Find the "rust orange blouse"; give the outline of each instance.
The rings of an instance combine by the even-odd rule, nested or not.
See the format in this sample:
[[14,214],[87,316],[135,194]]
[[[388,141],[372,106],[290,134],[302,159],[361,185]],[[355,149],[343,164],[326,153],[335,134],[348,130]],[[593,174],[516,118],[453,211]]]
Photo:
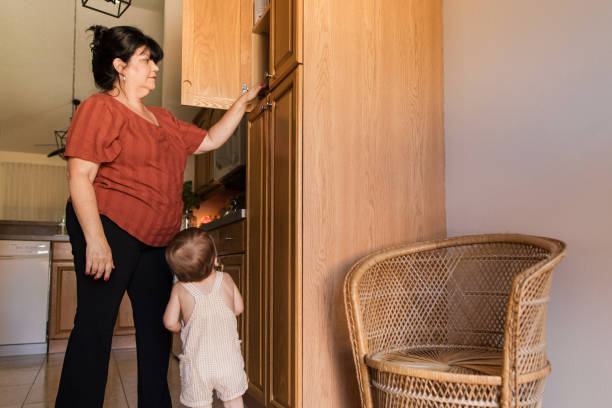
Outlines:
[[74,115],[67,136],[65,157],[75,157],[101,164],[93,183],[99,211],[141,242],[153,246],[165,246],[179,230],[183,205],[182,198],[183,174],[187,157],[195,151],[208,132],[190,123],[180,121],[162,107],[148,107],[158,121],[159,126],[152,124],[106,93],[93,94],[80,105]]

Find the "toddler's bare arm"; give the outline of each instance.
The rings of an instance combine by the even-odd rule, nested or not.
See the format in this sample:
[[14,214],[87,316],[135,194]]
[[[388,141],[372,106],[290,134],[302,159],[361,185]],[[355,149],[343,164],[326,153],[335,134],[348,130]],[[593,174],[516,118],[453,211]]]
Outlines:
[[164,326],[170,331],[174,332],[178,332],[181,330],[180,317],[180,305],[177,285],[175,284],[172,290],[169,301],[164,314],[163,319]]

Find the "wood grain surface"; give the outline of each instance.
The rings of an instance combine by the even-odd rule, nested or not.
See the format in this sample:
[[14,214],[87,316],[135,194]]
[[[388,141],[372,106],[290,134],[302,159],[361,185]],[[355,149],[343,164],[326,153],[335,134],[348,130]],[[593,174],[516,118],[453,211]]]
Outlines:
[[349,267],[361,257],[373,251],[396,244],[445,236],[442,45],[441,0],[401,0],[340,2],[329,0],[304,0],[304,29],[303,206],[303,407],[345,408],[359,406],[359,400],[342,297],[342,284]]
[[[181,103],[196,106],[203,106],[221,109],[227,109],[240,94],[240,85],[246,75],[250,76],[250,25],[243,29],[237,21],[244,22],[248,17],[245,7],[246,0],[183,0],[182,70],[182,82]],[[242,45],[248,45],[247,56],[241,56]],[[249,65],[247,70],[243,65],[243,57]],[[248,38],[248,44],[244,44],[244,38]]]

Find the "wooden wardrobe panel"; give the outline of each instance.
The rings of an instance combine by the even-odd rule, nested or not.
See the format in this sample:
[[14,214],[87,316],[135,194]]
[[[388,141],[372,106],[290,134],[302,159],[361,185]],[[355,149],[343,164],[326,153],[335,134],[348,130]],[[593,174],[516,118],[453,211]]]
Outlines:
[[442,44],[441,0],[387,0],[383,2],[360,2],[359,7],[332,0],[304,0],[304,137],[304,254],[303,332],[313,334],[304,339],[304,355],[317,357],[303,359],[303,407],[341,408],[359,406],[359,399],[342,295],[342,284],[349,269],[360,257],[377,250],[394,245],[445,236]]
[[301,242],[301,137],[300,129],[301,89],[301,68],[297,68],[271,93],[270,134],[272,139],[271,178],[271,241],[269,279],[269,348],[269,406],[287,408],[300,406],[301,334],[301,266],[300,250]]
[[268,141],[266,120],[267,116],[263,110],[259,109],[256,115],[249,118],[248,124],[247,155],[247,207],[248,211],[247,224],[247,265],[245,309],[246,331],[245,367],[249,381],[249,388],[247,392],[261,403],[265,405],[266,363],[266,312],[267,308],[266,297],[266,262],[267,235],[266,231],[267,219],[267,199],[266,201],[268,156],[266,152]]

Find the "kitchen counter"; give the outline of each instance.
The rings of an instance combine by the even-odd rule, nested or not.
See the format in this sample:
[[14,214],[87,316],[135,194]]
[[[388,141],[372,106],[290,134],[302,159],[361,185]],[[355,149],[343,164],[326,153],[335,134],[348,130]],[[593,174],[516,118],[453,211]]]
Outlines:
[[57,234],[58,228],[58,224],[54,222],[26,221],[0,220],[0,240],[12,240],[35,241],[69,241],[68,235],[63,234],[61,235]]
[[246,218],[246,209],[242,209],[238,211],[222,217],[209,223],[203,224],[198,227],[205,231],[209,231],[232,223],[238,221],[242,220]]
[[48,235],[26,234],[0,234],[0,240],[9,240],[32,241],[62,241],[69,242],[69,235]]

